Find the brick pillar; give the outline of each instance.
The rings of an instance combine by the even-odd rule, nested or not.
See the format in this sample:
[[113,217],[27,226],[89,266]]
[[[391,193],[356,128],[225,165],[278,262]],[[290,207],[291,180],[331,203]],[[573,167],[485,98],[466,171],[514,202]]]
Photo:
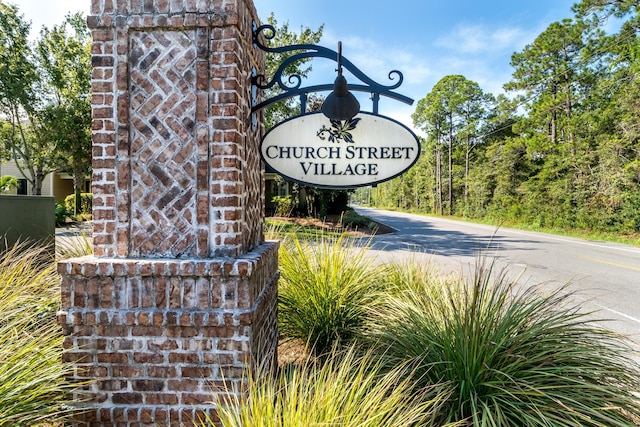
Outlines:
[[204,412],[216,413],[212,403],[217,393],[238,393],[242,388],[244,368],[252,362],[275,363],[277,339],[277,243],[263,241],[264,194],[258,144],[262,127],[252,130],[250,112],[251,68],[263,69],[263,54],[252,46],[251,23],[258,18],[251,0],[93,0],[88,22],[93,34],[92,54],[94,255],[59,263],[62,280],[62,312],[58,315],[65,334],[63,359],[77,363],[73,380],[92,383],[78,391],[78,405],[86,408],[74,425],[112,426],[187,425]]

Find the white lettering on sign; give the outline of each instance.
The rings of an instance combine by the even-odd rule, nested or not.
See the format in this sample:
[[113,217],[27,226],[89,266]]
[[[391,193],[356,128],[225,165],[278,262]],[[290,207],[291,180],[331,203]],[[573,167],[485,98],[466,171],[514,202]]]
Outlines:
[[286,178],[307,185],[325,188],[352,188],[380,183],[393,178],[405,172],[416,162],[420,154],[420,144],[416,135],[405,126],[389,118],[367,113],[360,113],[350,121],[331,121],[319,112],[297,117],[279,124],[266,134],[261,145],[261,155],[266,164]]

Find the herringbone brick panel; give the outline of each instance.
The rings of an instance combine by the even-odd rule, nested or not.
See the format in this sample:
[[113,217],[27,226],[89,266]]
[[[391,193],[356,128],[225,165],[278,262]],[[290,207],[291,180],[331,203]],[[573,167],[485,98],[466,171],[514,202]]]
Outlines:
[[197,155],[195,136],[196,96],[196,56],[195,33],[191,31],[135,31],[130,34],[130,73],[131,197],[131,245],[130,252],[132,256],[177,257],[197,256],[197,201],[196,197]]

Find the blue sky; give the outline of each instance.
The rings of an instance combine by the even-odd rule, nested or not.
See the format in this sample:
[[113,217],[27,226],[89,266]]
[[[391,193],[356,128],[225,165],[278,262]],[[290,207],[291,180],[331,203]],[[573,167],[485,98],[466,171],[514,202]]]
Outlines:
[[[418,100],[424,97],[443,76],[458,73],[478,83],[486,92],[501,93],[503,84],[510,80],[513,70],[510,64],[511,55],[531,43],[550,23],[574,16],[570,9],[575,0],[506,0],[492,1],[470,0],[397,0],[374,2],[367,0],[326,0],[322,1],[254,0],[259,14],[264,20],[273,11],[278,22],[288,21],[292,31],[306,25],[314,29],[324,23],[324,34],[320,44],[335,49],[339,40],[343,41],[343,55],[371,77],[385,85],[388,72],[396,68],[404,73],[404,84],[396,90],[416,100],[411,107],[392,100],[381,100],[380,113],[395,118],[408,125]],[[321,78],[324,83],[332,81],[334,66],[319,64],[313,68],[314,78]],[[371,107],[361,101],[364,110]]]
[[[404,75],[404,83],[397,91],[416,100],[411,107],[386,98],[381,101],[380,112],[410,125],[410,117],[418,100],[425,96],[442,77],[451,74],[460,74],[478,83],[487,92],[498,94],[511,76],[510,58],[513,52],[520,51],[552,22],[573,16],[570,9],[575,0],[394,0],[388,1],[348,0],[254,0],[259,15],[264,21],[273,11],[279,23],[288,22],[292,31],[306,25],[314,30],[324,23],[324,36],[319,44],[336,50],[338,41],[343,41],[343,55],[373,79],[383,84],[388,84],[387,75],[392,69],[400,70]],[[33,22],[34,35],[42,25],[52,25],[60,22],[68,11],[88,12],[90,0],[8,0],[19,6],[23,14]],[[330,83],[335,77],[335,64],[323,59],[313,62],[313,72],[308,83]],[[370,110],[370,103],[361,100],[363,110]],[[350,83],[355,83],[347,74]]]

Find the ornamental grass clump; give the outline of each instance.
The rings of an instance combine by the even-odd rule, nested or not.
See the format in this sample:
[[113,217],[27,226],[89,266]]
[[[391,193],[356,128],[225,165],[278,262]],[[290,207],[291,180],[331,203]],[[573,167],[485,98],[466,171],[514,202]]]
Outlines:
[[419,258],[410,258],[406,261],[392,262],[383,266],[380,276],[384,284],[384,297],[396,296],[405,292],[409,286],[417,292],[426,292],[428,300],[435,299],[442,296],[443,284],[448,281],[455,280],[460,276],[456,273],[450,273],[446,275],[442,273],[439,267],[429,262],[424,262]]
[[[380,372],[380,366],[373,361],[369,355],[358,357],[355,350],[351,348],[342,355],[332,351],[320,364],[308,358],[305,363],[282,370],[275,376],[269,373],[257,373],[248,377],[248,393],[240,398],[234,395],[226,401],[219,404],[219,417],[224,427],[300,427],[323,426],[360,427],[395,427],[427,425],[431,407],[437,406],[433,402],[415,399],[401,365],[386,373]],[[441,397],[434,393],[436,399]]]
[[[368,338],[377,349],[381,365],[389,369],[407,362],[411,366],[410,377],[416,388],[432,399],[435,393],[449,397],[435,410],[434,425],[459,421],[471,426],[633,426],[640,422],[640,402],[637,393],[640,388],[640,369],[630,356],[631,350],[622,338],[602,328],[593,320],[593,313],[585,313],[571,303],[566,289],[550,294],[539,288],[519,289],[503,275],[494,278],[491,269],[479,268],[469,285],[460,279],[441,280],[434,278],[404,285],[404,292],[397,292],[389,296],[383,308],[377,309],[368,326]],[[441,288],[439,295],[434,296],[433,283],[438,283]]]
[[374,267],[372,258],[366,256],[368,246],[358,246],[358,241],[345,239],[344,234],[336,238],[321,237],[311,240],[302,240],[293,234],[283,240],[279,257],[280,269],[278,317],[281,338],[302,340],[317,355],[327,352],[337,343],[346,343],[359,332],[370,307],[379,299],[378,270]]
[[69,415],[70,409],[66,404],[70,387],[63,379],[72,372],[71,368],[61,363],[62,331],[55,318],[59,297],[59,278],[50,252],[34,247],[16,245],[0,254],[0,332],[0,426],[21,426],[54,425]]
[[61,260],[72,258],[81,257],[93,254],[93,243],[91,235],[83,232],[76,236],[57,238],[56,240],[55,255],[56,259]]

